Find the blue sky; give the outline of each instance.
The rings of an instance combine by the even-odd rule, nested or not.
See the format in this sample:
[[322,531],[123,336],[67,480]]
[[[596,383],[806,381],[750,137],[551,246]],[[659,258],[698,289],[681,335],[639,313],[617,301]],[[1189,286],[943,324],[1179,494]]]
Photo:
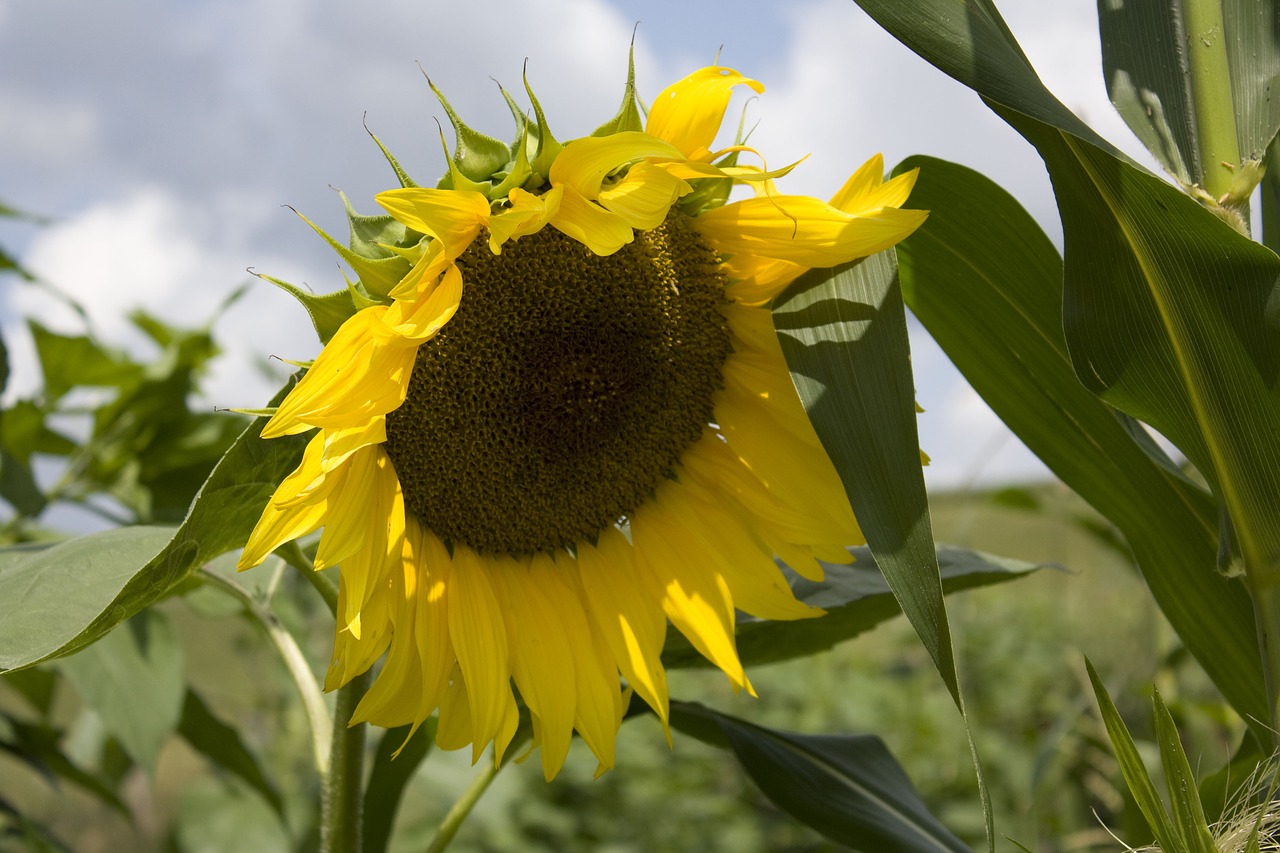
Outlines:
[[[711,0],[469,0],[371,0],[358,4],[325,0],[0,0],[0,201],[54,218],[45,228],[3,224],[0,241],[37,272],[83,302],[102,338],[136,347],[122,318],[128,309],[143,305],[179,323],[201,323],[230,292],[248,280],[247,267],[326,293],[343,285],[331,252],[283,205],[290,205],[340,236],[344,224],[337,186],[363,211],[374,211],[372,196],[394,180],[363,127],[365,121],[421,181],[433,180],[444,167],[435,122],[444,118],[417,66],[423,69],[474,127],[505,138],[512,124],[493,79],[518,93],[523,63],[559,138],[582,135],[613,114],[621,97],[628,44],[636,24],[637,79],[644,97],[716,57],[768,86],[748,114],[761,122],[751,141],[775,164],[812,156],[786,180],[785,190],[826,197],[867,157],[881,150],[889,166],[916,152],[959,161],[988,173],[1021,200],[1055,239],[1059,233],[1049,185],[1037,155],[970,92],[932,69],[884,33],[849,0],[754,2]],[[949,487],[1038,476],[1042,470],[981,403],[917,327],[913,334],[923,445],[934,458],[929,481]],[[1044,80],[1069,107],[1134,156],[1138,147],[1108,104],[1102,81],[1093,0],[1006,0],[1000,7]],[[260,283],[218,321],[217,334],[228,351],[211,379],[210,403],[226,406],[260,406],[278,380],[262,373],[268,355],[308,359],[317,347],[305,315],[290,299]],[[19,318],[30,315],[56,327],[75,330],[77,321],[28,285],[0,281],[0,321],[15,364],[12,394],[27,391],[37,382]]]

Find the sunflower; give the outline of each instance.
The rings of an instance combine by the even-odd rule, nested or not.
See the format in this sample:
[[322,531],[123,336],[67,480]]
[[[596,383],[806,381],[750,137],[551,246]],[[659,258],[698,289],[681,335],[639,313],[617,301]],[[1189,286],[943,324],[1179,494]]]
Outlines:
[[[590,137],[557,142],[529,85],[533,117],[511,103],[519,134],[509,146],[468,128],[440,96],[458,136],[447,173],[436,188],[417,187],[388,153],[402,186],[376,196],[389,216],[352,217],[352,249],[333,244],[360,276],[337,301],[350,310],[261,431],[264,439],[314,431],[298,467],[277,487],[244,549],[239,568],[257,565],[278,546],[322,528],[314,568],[341,566],[336,641],[325,689],[337,688],[386,658],[353,718],[383,726],[419,725],[438,711],[437,743],[448,750],[471,744],[475,761],[490,742],[500,762],[526,706],[547,779],[561,769],[575,729],[606,770],[631,690],[668,724],[668,690],[660,657],[669,623],[726,674],[734,689],[755,694],[734,648],[735,609],[766,619],[791,620],[822,615],[795,599],[775,557],[806,578],[822,579],[820,561],[849,562],[846,546],[863,541],[841,484],[800,403],[776,338],[768,302],[808,268],[834,266],[890,247],[916,229],[927,214],[903,209],[915,172],[885,182],[878,154],[856,171],[829,202],[778,193],[775,182],[791,170],[739,163],[757,154],[742,143],[712,150],[734,87],[764,88],[728,67],[697,70],[659,93],[642,122],[631,75],[619,114]],[[730,202],[730,188],[746,184],[755,195]]]

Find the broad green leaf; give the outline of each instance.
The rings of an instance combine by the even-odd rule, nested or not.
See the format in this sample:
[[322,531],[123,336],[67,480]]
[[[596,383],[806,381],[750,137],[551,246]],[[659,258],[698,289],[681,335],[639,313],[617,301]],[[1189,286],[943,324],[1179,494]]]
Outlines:
[[174,825],[172,849],[180,850],[184,853],[224,853],[228,851],[252,851],[256,853],[287,853],[295,849],[280,822],[267,805],[260,798],[237,782],[233,776],[223,779],[200,778],[184,789],[178,804]]
[[53,784],[57,784],[59,780],[71,783],[92,794],[108,806],[126,817],[130,815],[129,809],[116,793],[113,786],[99,776],[80,767],[69,759],[62,748],[63,732],[59,729],[22,721],[0,713],[13,739],[9,741],[0,738],[0,750],[24,762],[46,777]]
[[112,632],[97,643],[60,662],[59,667],[75,687],[87,706],[97,713],[107,734],[115,737],[133,760],[149,772],[153,772],[160,749],[176,727],[180,718],[184,691],[182,654],[167,618],[150,609],[139,614],[121,630]]
[[4,446],[0,446],[0,499],[6,502],[21,516],[34,517],[40,514],[47,504],[46,498],[36,482],[28,465],[12,453]]
[[1178,730],[1158,691],[1153,692],[1156,738],[1159,747],[1166,785],[1169,791],[1175,827],[1182,837],[1185,848],[1193,853],[1217,853],[1217,847],[1209,831],[1199,796],[1198,787],[1181,742]]
[[[736,628],[738,652],[743,664],[751,666],[810,656],[856,636],[899,614],[902,610],[881,573],[869,547],[850,548],[857,561],[849,566],[825,565],[827,577],[817,583],[795,576],[790,579],[793,590],[798,600],[827,611],[821,618],[795,621],[770,621],[740,614]],[[1032,564],[953,547],[939,546],[937,552],[944,592],[951,593],[1021,578],[1038,567]],[[712,665],[682,635],[673,632],[669,635],[661,657],[666,668],[704,668]]]
[[[872,553],[903,611],[932,658],[962,717],[966,716],[950,636],[919,455],[909,344],[894,252],[890,250],[832,270],[812,270],[798,278],[774,303],[773,314],[781,347],[803,404],[841,480]],[[980,791],[990,847],[995,850],[991,809],[975,746],[965,720]]]
[[1177,189],[1073,137],[1010,113],[1002,113],[1043,155],[1057,194],[1068,249],[1064,272],[1064,328],[1075,369],[1082,382],[1105,401],[1156,428],[1178,446],[1203,473],[1230,517],[1244,569],[1265,585],[1275,584],[1280,574],[1274,555],[1280,552],[1280,443],[1273,440],[1274,425],[1280,422],[1280,395],[1277,391],[1280,340],[1269,305],[1280,297],[1280,257],[1247,239]]
[[43,373],[45,397],[50,400],[57,399],[75,386],[120,386],[137,380],[141,376],[142,368],[121,354],[109,351],[86,336],[67,336],[50,331],[35,321],[28,322]]
[[22,671],[7,673],[0,677],[0,682],[7,684],[23,696],[38,713],[41,719],[48,719],[59,679],[51,669],[33,668]]
[[1260,203],[1262,218],[1262,243],[1280,255],[1280,137],[1272,141],[1268,154],[1268,167],[1260,187]]
[[215,764],[236,776],[260,794],[283,821],[285,816],[283,801],[276,785],[265,773],[261,764],[244,742],[236,728],[225,723],[213,714],[197,693],[188,688],[183,701],[178,730],[188,744]]
[[1087,670],[1111,744],[1127,786],[1144,816],[1159,846],[1167,851],[1181,851],[1186,849],[1142,760],[1135,743],[1107,691],[1090,662],[1086,659]]
[[21,669],[47,659],[69,654],[96,641],[121,622],[166,594],[196,568],[215,557],[243,545],[275,487],[300,460],[305,438],[297,437],[264,441],[258,437],[265,420],[252,422],[223,457],[200,490],[184,522],[174,531],[146,527],[118,529],[75,539],[42,551],[20,550],[0,551],[0,601],[9,602],[10,618],[0,621],[0,669]]
[[[1273,0],[1227,0],[1220,4],[1221,29],[1213,21],[1208,32],[1195,32],[1188,4],[1175,0],[1154,2],[1098,3],[1103,61],[1108,91],[1118,111],[1150,152],[1182,183],[1210,187],[1205,172],[1226,163],[1225,181],[1238,178],[1245,193],[1256,174],[1249,164],[1259,162],[1280,126],[1280,101],[1274,94],[1280,84],[1280,39],[1275,28],[1280,21]],[[1204,107],[1197,110],[1195,92],[1198,85],[1206,90]],[[1202,162],[1220,144],[1224,150]]]
[[816,736],[771,730],[714,711],[697,703],[671,702],[671,726],[717,747],[731,749],[760,790],[778,807],[835,842],[869,853],[923,851],[970,851],[969,847],[930,814],[911,782],[880,739],[874,736]]
[[410,725],[385,730],[378,743],[363,800],[362,847],[363,853],[384,853],[388,848],[401,799],[409,782],[430,751],[435,737],[437,718],[432,716],[410,736]]
[[897,248],[904,296],[909,307],[973,387],[1019,438],[1061,479],[1122,531],[1154,597],[1180,637],[1241,716],[1260,725],[1268,717],[1251,600],[1240,581],[1227,579],[1216,570],[1218,521],[1213,499],[1159,455],[1146,433],[1081,386],[1073,371],[1061,325],[1062,262],[1052,244],[1029,215],[1009,194],[975,171],[937,159],[914,156],[896,167],[895,173],[920,168],[911,203],[932,211],[928,223]]
[[920,463],[909,347],[894,254],[890,250],[834,270],[813,270],[799,278],[775,303],[773,313],[780,343],[797,388],[814,427],[843,482],[851,504],[881,570],[957,702],[959,690]]
[[1184,38],[1181,34],[1180,2],[1147,2],[1143,3],[1098,3],[1098,14],[1105,82],[1110,99],[1135,135],[1172,176],[1184,184],[1202,183],[1202,175],[1185,53]]

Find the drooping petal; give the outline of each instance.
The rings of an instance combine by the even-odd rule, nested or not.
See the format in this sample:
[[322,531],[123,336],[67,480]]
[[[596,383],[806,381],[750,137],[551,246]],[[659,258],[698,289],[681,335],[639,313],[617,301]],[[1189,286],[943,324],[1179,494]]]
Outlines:
[[553,187],[545,193],[537,195],[518,188],[512,190],[508,198],[511,205],[509,209],[494,215],[490,222],[490,251],[500,255],[502,244],[539,231],[558,213],[563,187]]
[[883,155],[876,154],[860,167],[831,199],[832,206],[850,213],[856,213],[886,207],[898,208],[905,203],[917,179],[919,170],[915,169],[894,178],[887,182],[883,182]]
[[440,239],[450,260],[456,259],[477,236],[481,228],[489,224],[490,204],[487,198],[479,192],[413,187],[385,191],[375,196],[375,200],[395,219],[412,229]]
[[620,216],[634,229],[649,230],[656,228],[665,220],[674,202],[691,191],[689,183],[646,161],[634,165],[621,180],[599,192],[598,201],[602,207]]
[[504,721],[510,689],[511,665],[506,623],[490,581],[488,564],[465,545],[456,545],[454,553],[455,566],[451,575],[452,585],[447,601],[450,636],[465,680],[472,728],[473,762],[477,760],[485,745],[496,737]]
[[384,306],[372,306],[357,313],[344,322],[296,386],[291,390],[262,431],[262,438],[271,438],[303,432],[314,427],[344,427],[393,411],[403,403],[416,351],[413,342],[382,334],[382,318],[387,310]]
[[665,639],[667,622],[660,605],[660,595],[648,595],[649,590],[641,587],[632,546],[618,531],[611,529],[602,532],[596,545],[582,543],[578,549],[579,576],[586,606],[603,637],[618,667],[634,690],[656,711],[665,728],[669,718],[669,702],[666,676],[660,658]]
[[657,500],[643,505],[635,511],[631,526],[638,566],[647,573],[661,593],[664,612],[672,622],[704,656],[724,672],[735,690],[745,688],[754,695],[737,654],[734,636],[734,609],[730,592],[723,578],[689,556],[677,552],[667,537],[669,529],[657,508],[661,502],[661,492],[668,488],[679,488],[673,484],[662,484]]
[[597,255],[604,256],[611,255],[634,239],[634,231],[623,217],[611,212],[588,200],[571,187],[565,185],[557,212],[549,221],[557,229],[586,246]]
[[[323,524],[328,508],[323,494],[317,494],[313,501],[302,503],[293,503],[301,490],[318,481],[323,482],[322,458],[325,441],[325,433],[319,432],[309,441],[299,465],[276,489],[250,535],[237,564],[237,569],[241,571],[260,564],[270,553],[284,543],[313,532]],[[330,481],[328,490],[334,486]]]
[[759,94],[764,92],[764,85],[745,77],[735,70],[711,65],[698,70],[664,89],[652,103],[646,125],[646,133],[670,142],[690,159],[704,159],[714,141],[728,105],[732,89],[738,85],[747,85]]
[[[541,759],[545,776],[550,781],[563,763],[571,741],[577,701],[575,666],[576,650],[562,620],[564,614],[557,612],[545,594],[545,572],[539,572],[535,581],[530,565],[505,560],[493,573],[494,589],[508,623],[512,653],[512,675],[523,699],[540,723]],[[535,563],[549,558],[541,554],[532,558]]]
[[721,252],[731,254],[744,253],[785,260],[811,268],[825,268],[870,255],[894,245],[914,231],[927,217],[927,211],[882,208],[859,215],[847,213],[825,202],[802,196],[777,196],[744,199],[706,212],[694,221],[696,229]]
[[682,158],[682,153],[670,143],[641,132],[629,131],[601,137],[588,137],[572,141],[564,147],[552,165],[549,178],[553,186],[571,187],[586,199],[595,200],[600,192],[605,178],[620,167],[648,157]]

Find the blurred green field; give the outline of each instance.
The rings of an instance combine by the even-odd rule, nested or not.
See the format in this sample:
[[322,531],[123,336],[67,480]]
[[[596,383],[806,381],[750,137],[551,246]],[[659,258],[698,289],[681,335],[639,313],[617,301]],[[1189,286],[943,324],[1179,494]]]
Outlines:
[[[1050,565],[1019,581],[958,594],[948,599],[959,667],[995,811],[997,831],[1038,851],[1123,850],[1106,826],[1134,846],[1150,841],[1125,797],[1084,673],[1084,656],[1091,658],[1139,739],[1148,731],[1150,684],[1156,683],[1193,745],[1218,745],[1190,759],[1203,775],[1223,765],[1242,729],[1193,662],[1189,662],[1130,564],[1091,511],[1060,486],[995,493],[934,495],[933,516],[937,540]],[[645,716],[623,725],[616,769],[593,782],[594,758],[577,743],[560,777],[546,785],[536,761],[505,769],[453,843],[459,851],[799,851],[838,849],[769,805],[729,755],[675,733],[675,751],[668,750],[656,719]],[[949,696],[909,626],[900,617],[868,634],[810,659],[756,668],[750,673],[760,699],[733,695],[724,676],[712,671],[672,672],[671,694],[763,725],[808,733],[876,733],[886,741],[937,816],[976,847],[982,843],[982,815],[963,728]],[[134,767],[124,782],[133,822],[62,782],[57,786],[0,755],[0,798],[39,821],[76,853],[128,850],[263,851],[288,850],[285,831],[262,799],[232,778],[219,775],[181,740],[173,737],[161,753],[153,780]],[[286,802],[295,849],[310,849],[312,783],[305,763],[306,724],[281,667],[229,600],[204,590],[162,606],[177,630],[190,682],[212,709],[262,752]],[[433,754],[409,785],[390,848],[398,853],[424,849],[438,821],[475,773],[466,754]],[[330,623],[313,591],[286,573],[276,602],[282,619],[300,636],[318,671],[328,655]],[[75,693],[64,684],[56,709],[72,726],[70,753],[93,767],[104,754],[91,715],[78,714]],[[0,689],[2,707],[20,711],[23,702],[7,685]],[[265,567],[240,579],[263,585],[270,579]],[[170,818],[184,814],[182,836],[171,835]]]

